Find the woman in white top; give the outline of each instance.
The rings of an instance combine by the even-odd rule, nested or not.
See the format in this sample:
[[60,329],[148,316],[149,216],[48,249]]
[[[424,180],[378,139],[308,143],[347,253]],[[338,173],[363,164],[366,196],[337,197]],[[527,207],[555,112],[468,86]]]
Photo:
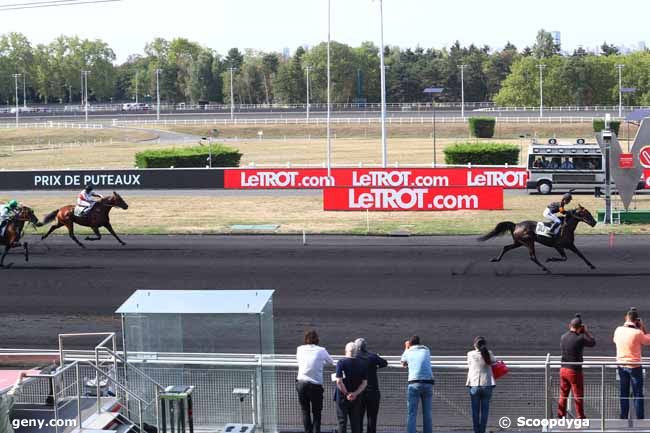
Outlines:
[[492,373],[492,365],[497,361],[492,352],[487,349],[486,341],[484,337],[479,337],[474,338],[474,350],[467,353],[468,371],[468,375],[466,385],[468,387],[471,401],[473,425],[474,433],[485,433],[489,414],[489,407],[495,380]]

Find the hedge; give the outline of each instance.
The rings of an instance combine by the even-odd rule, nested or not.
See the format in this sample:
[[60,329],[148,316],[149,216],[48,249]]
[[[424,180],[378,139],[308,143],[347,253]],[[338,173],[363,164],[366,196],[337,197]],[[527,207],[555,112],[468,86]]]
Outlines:
[[520,150],[518,146],[502,143],[469,143],[456,143],[444,149],[445,158],[446,164],[461,165],[465,165],[470,163],[476,165],[503,165],[507,164],[514,165],[518,163]]
[[[135,155],[135,166],[141,168],[167,168],[171,167],[182,168],[205,167],[209,165],[209,161],[210,151],[208,146],[194,146],[196,147],[177,148],[161,150],[147,150],[140,152]],[[212,145],[212,167],[238,167],[242,156],[237,149],[232,148],[221,145]]]
[[492,117],[470,117],[468,123],[470,134],[471,136],[479,138],[491,138],[494,136],[496,121],[496,119]]
[[[594,119],[593,122],[593,128],[594,132],[600,133],[601,131],[605,129],[605,121],[600,119]],[[620,121],[610,121],[610,128],[618,137],[621,123]]]

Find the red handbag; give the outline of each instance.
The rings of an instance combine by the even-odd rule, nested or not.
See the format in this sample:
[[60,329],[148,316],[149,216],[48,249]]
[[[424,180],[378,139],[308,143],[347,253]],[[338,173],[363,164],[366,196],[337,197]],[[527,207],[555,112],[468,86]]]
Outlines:
[[508,374],[509,370],[508,366],[502,361],[496,361],[496,362],[491,365],[493,366],[491,366],[494,379],[496,380]]

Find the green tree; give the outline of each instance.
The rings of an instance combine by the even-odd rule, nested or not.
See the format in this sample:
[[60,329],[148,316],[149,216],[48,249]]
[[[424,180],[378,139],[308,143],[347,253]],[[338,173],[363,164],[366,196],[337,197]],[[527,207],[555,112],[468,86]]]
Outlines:
[[537,34],[535,43],[533,46],[532,51],[535,57],[539,59],[551,57],[560,54],[560,46],[555,43],[553,37],[550,32],[545,31],[544,29],[540,29]]

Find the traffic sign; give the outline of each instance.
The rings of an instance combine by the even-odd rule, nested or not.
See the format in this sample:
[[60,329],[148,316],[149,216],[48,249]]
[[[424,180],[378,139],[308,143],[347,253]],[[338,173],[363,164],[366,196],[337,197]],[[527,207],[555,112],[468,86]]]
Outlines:
[[650,146],[646,146],[641,149],[639,153],[639,159],[642,166],[646,168],[650,168]]

